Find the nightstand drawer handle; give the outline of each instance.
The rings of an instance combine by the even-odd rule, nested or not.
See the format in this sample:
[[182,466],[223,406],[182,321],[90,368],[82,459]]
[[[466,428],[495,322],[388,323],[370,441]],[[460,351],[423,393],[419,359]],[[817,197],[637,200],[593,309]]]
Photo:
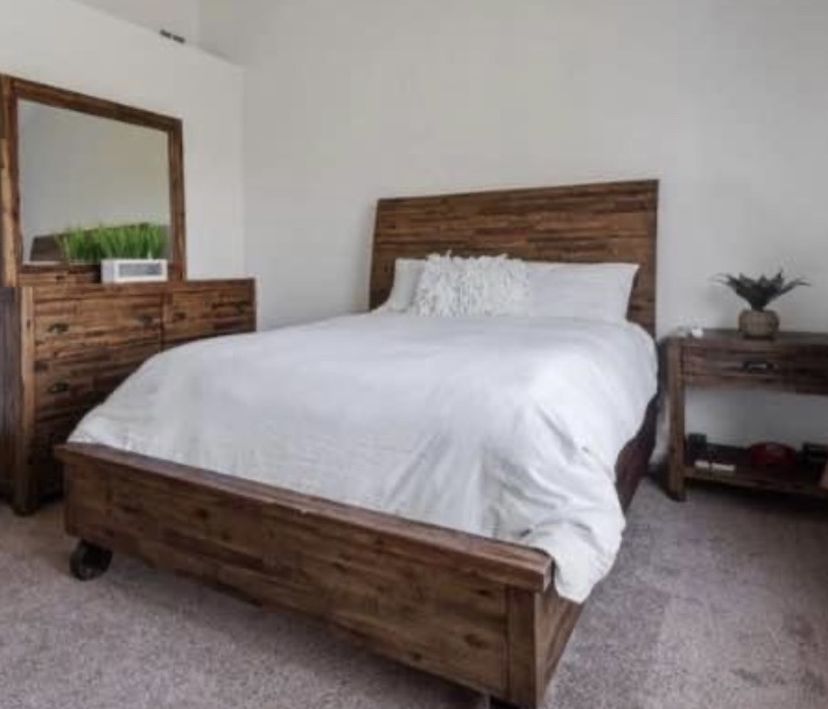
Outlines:
[[747,360],[743,362],[742,367],[743,371],[754,373],[768,373],[776,371],[777,365],[772,362],[764,360]]
[[54,334],[62,334],[68,331],[69,327],[68,323],[54,323],[48,328],[48,332]]
[[56,394],[65,393],[70,390],[70,385],[66,382],[58,382],[49,387],[48,393],[52,394]]

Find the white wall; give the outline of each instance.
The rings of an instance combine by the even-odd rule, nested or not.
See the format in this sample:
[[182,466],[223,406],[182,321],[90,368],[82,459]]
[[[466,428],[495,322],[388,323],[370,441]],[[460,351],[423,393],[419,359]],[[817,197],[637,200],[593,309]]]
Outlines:
[[71,0],[0,0],[0,72],[6,73],[87,93],[182,118],[184,123],[185,166],[188,230],[188,268],[190,277],[232,276],[244,274],[242,178],[242,71],[235,66],[190,47],[181,46]]
[[[828,223],[826,190],[828,91],[828,4],[823,0],[525,0],[420,0],[414,2],[311,0],[201,0],[201,43],[246,65],[245,130],[246,243],[248,268],[259,277],[263,325],[271,325],[365,308],[374,200],[381,196],[493,187],[541,185],[655,176],[663,180],[659,252],[659,329],[664,334],[678,324],[733,325],[740,306],[735,298],[710,282],[722,270],[770,271],[780,267],[811,279],[815,287],[792,294],[778,306],[785,326],[828,330]],[[694,402],[691,427],[702,417],[734,438],[760,436],[768,430],[799,440],[802,433],[825,439],[826,407],[813,400],[761,415],[766,399],[748,401],[750,417],[707,399]]]
[[166,132],[23,100],[19,110],[20,217],[24,244],[24,258],[29,258],[35,237],[63,233],[71,229],[143,223],[170,225],[168,137]]
[[184,37],[191,43],[197,43],[199,28],[199,0],[77,0],[87,5],[95,7],[120,18],[144,26],[157,32],[164,29]]

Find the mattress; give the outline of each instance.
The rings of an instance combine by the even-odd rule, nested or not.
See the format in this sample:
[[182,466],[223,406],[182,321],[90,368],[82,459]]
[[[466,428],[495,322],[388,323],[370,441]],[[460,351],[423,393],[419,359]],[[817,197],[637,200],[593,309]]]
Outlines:
[[564,319],[507,317],[437,318],[374,312],[260,333],[197,342],[154,356],[80,423],[70,441],[100,444],[256,481],[357,506],[542,549],[555,560],[555,589],[565,598],[581,603],[610,569],[619,549],[625,522],[615,488],[615,462],[624,445],[635,436],[656,389],[657,362],[653,340],[639,326]]

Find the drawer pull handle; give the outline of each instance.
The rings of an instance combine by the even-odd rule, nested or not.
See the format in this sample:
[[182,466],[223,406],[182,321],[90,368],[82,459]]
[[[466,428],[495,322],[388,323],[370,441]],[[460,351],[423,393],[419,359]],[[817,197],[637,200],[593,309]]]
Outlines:
[[152,325],[154,321],[154,316],[147,314],[145,314],[138,317],[139,322],[144,326],[148,326]]
[[768,373],[776,371],[777,367],[775,363],[764,360],[747,360],[742,363],[742,368],[745,372],[756,373]]
[[49,387],[48,393],[53,394],[59,394],[68,392],[71,386],[66,382],[58,382]]
[[55,323],[48,327],[48,332],[54,334],[62,334],[67,332],[70,326],[66,323]]

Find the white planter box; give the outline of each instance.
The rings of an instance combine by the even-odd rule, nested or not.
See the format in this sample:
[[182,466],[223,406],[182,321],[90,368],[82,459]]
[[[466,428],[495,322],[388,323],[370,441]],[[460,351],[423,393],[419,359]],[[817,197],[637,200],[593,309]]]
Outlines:
[[164,282],[168,280],[168,263],[166,259],[106,259],[101,262],[101,279],[103,283],[129,283],[152,282]]

